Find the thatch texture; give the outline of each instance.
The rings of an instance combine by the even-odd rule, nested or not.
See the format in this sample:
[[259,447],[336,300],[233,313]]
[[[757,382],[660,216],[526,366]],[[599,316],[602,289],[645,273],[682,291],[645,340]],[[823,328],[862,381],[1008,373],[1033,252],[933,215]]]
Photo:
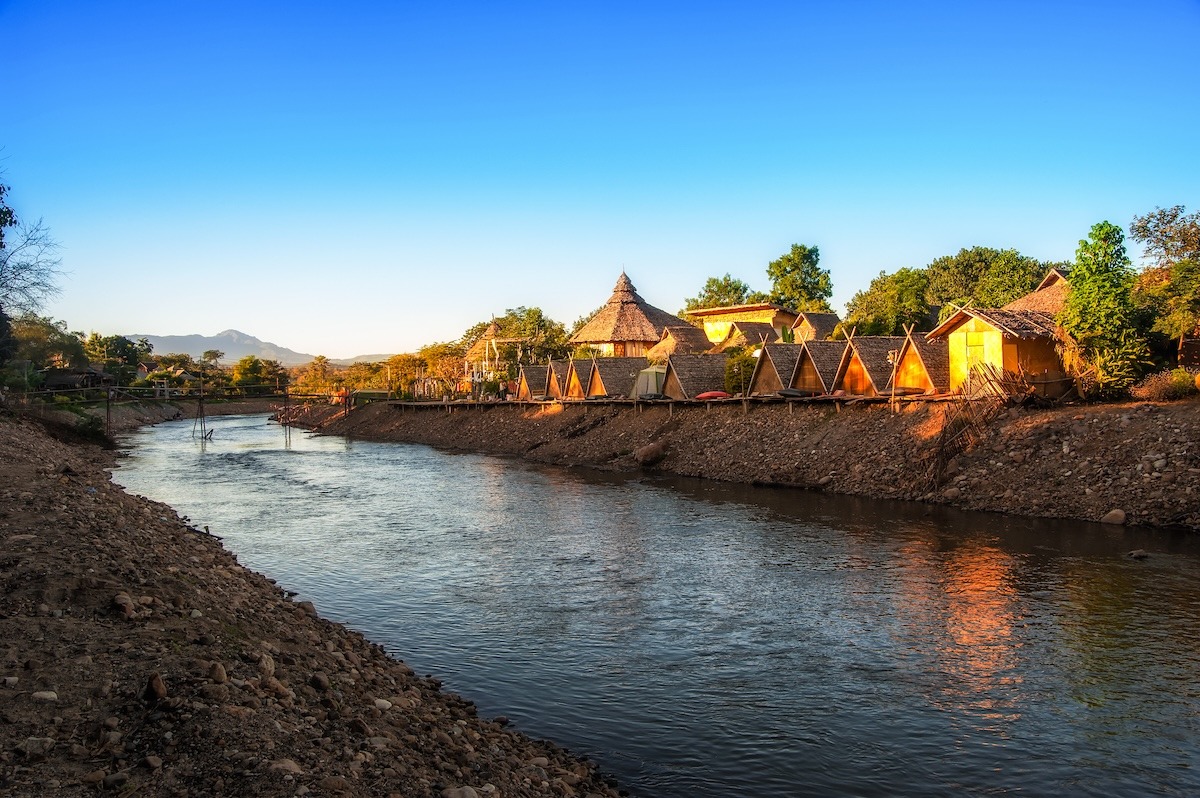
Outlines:
[[627,276],[623,272],[615,285],[613,294],[599,312],[569,340],[574,344],[593,344],[633,342],[655,343],[660,340],[662,330],[667,327],[686,326],[687,322],[665,311],[650,305],[642,299]]
[[972,318],[982,321],[1011,337],[1023,339],[1054,338],[1056,327],[1054,317],[1048,313],[1032,310],[977,309],[968,307],[959,309],[925,336],[931,339],[942,336]]
[[725,371],[727,356],[723,354],[674,355],[668,359],[663,392],[672,399],[690,399],[701,393],[725,390]]
[[741,321],[733,323],[726,337],[715,349],[721,353],[733,347],[742,347],[752,349],[757,348],[766,343],[775,343],[778,339],[778,335],[774,327],[769,324],[760,322],[746,322]]
[[561,398],[570,399],[584,399],[589,395],[588,393],[592,371],[592,359],[580,360],[571,359],[569,364],[565,380],[563,393]]
[[550,360],[547,365],[546,372],[546,395],[552,398],[560,398],[566,393],[567,376],[570,364],[567,360]]
[[548,368],[544,366],[531,366],[521,366],[518,383],[517,398],[523,401],[529,401],[535,398],[546,396]]
[[1011,311],[1036,311],[1055,316],[1062,310],[1070,289],[1068,278],[1062,271],[1054,268],[1034,291],[1003,306],[1002,310]]
[[700,354],[706,352],[713,346],[703,330],[691,325],[668,327],[664,329],[660,341],[646,353],[647,360],[657,363],[665,363],[668,357],[675,354]]
[[837,373],[847,346],[846,341],[809,340],[802,344],[803,351],[800,355],[789,387],[795,389],[817,394],[832,393]]
[[750,395],[772,395],[790,386],[794,371],[804,347],[800,344],[769,343],[764,345],[755,367],[748,390]]
[[795,340],[801,342],[808,340],[826,340],[830,337],[841,320],[836,313],[801,312],[791,329],[796,333]]
[[902,336],[855,336],[849,340],[836,376],[833,387],[834,391],[844,390],[847,394],[873,396],[882,393],[889,387],[893,369],[893,358],[906,339]]
[[927,393],[945,393],[949,391],[950,383],[949,350],[948,340],[943,337],[930,340],[923,335],[909,332],[899,352],[892,389],[898,392],[905,392],[917,390]]
[[587,391],[587,396],[606,396],[614,398],[624,398],[632,395],[640,371],[648,365],[646,359],[639,357],[609,357],[593,359],[589,385]]

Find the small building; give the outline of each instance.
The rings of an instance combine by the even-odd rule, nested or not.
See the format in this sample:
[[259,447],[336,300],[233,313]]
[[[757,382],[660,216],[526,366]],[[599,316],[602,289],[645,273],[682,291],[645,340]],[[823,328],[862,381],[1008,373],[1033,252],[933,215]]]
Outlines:
[[1050,396],[1062,395],[1069,388],[1056,347],[1056,332],[1054,317],[1042,311],[1028,310],[978,309],[967,307],[956,311],[925,337],[930,340],[945,339],[948,345],[949,391],[957,393],[971,393],[972,372],[982,368],[1021,375],[1031,383],[1043,385],[1037,392]]
[[663,388],[663,393],[671,399],[682,400],[692,399],[701,394],[713,391],[725,391],[725,370],[728,357],[723,354],[699,354],[695,355],[677,355],[668,359]]
[[808,312],[801,312],[791,328],[793,340],[798,343],[810,340],[828,340],[842,321],[836,313]]
[[664,327],[660,342],[646,352],[646,359],[654,363],[665,363],[668,357],[674,354],[701,354],[712,348],[712,344],[702,329],[691,325]]
[[572,359],[568,362],[568,367],[564,382],[564,389],[559,399],[574,399],[581,400],[586,399],[589,394],[589,388],[592,371],[592,359],[582,360]]
[[750,396],[771,396],[786,388],[790,387],[795,369],[803,348],[801,344],[769,343],[763,346],[754,369],[747,392]]
[[565,394],[568,373],[570,364],[568,360],[551,360],[547,362],[546,375],[546,396],[551,399],[561,399]]
[[764,343],[774,343],[780,340],[778,333],[772,325],[766,323],[738,321],[730,325],[726,338],[715,347],[713,351],[724,352],[736,346],[750,350],[760,349]]
[[638,357],[611,358],[597,358],[592,361],[591,373],[586,395],[590,398],[602,397],[621,398],[633,396],[640,373],[647,364],[646,358]]
[[661,341],[663,328],[686,325],[686,321],[672,314],[648,304],[637,292],[627,275],[623,271],[608,302],[569,340],[571,344],[592,347],[601,357],[644,357],[647,351]]
[[815,396],[832,393],[839,366],[847,346],[846,341],[838,341],[813,339],[804,341],[789,387]]
[[904,336],[852,336],[847,340],[833,385],[833,392],[842,391],[848,395],[872,397],[883,394],[888,390],[894,370],[894,364],[904,340]]
[[549,370],[547,366],[529,366],[521,366],[516,395],[518,401],[527,401],[544,400],[547,395],[547,381]]
[[507,365],[502,356],[500,347],[523,342],[522,338],[500,338],[500,328],[496,322],[492,321],[483,334],[466,352],[464,358],[464,375],[473,384],[485,381],[503,381]]
[[949,392],[950,377],[949,362],[949,348],[945,338],[927,339],[923,334],[914,336],[911,326],[900,349],[890,390],[896,395],[919,394],[941,394]]
[[772,341],[783,339],[785,330],[790,330],[797,319],[796,312],[783,306],[770,303],[755,303],[721,307],[702,308],[686,311],[687,316],[700,322],[708,339],[711,344],[720,344],[728,338],[730,329],[734,323],[741,322],[770,325],[773,330]]

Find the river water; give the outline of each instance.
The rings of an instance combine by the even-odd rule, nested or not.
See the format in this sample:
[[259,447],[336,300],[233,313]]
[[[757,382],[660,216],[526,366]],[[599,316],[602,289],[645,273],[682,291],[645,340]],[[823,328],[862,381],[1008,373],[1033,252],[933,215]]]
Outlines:
[[[637,796],[945,796],[994,794],[1127,796],[1200,795],[1200,539],[1185,534],[1028,519],[708,482],[564,470],[485,456],[446,454],[423,446],[356,442],[287,431],[258,416],[209,419],[212,441],[196,442],[190,421],[164,424],[128,435],[115,481],[133,491],[170,504],[197,525],[207,525],[240,559],[394,653],[477,703],[483,715],[506,715],[522,730],[592,757]],[[1133,548],[1151,553],[1144,561],[1125,556]]]

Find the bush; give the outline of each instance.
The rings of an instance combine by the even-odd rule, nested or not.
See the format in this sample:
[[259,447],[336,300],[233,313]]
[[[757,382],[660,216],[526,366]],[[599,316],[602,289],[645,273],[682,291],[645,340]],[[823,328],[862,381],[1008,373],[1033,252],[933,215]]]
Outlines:
[[1185,398],[1200,393],[1200,376],[1183,368],[1161,371],[1147,377],[1130,390],[1133,397],[1140,400],[1155,401],[1171,401]]

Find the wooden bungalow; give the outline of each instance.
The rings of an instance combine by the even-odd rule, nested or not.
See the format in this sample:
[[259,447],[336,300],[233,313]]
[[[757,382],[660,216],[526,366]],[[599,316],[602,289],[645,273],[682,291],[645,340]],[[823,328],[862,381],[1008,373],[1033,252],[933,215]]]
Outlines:
[[922,334],[913,335],[914,326],[907,330],[904,342],[900,348],[890,389],[895,395],[918,394],[940,394],[949,392],[949,349],[945,338],[929,340]]
[[801,312],[791,328],[793,339],[796,343],[812,340],[828,340],[832,335],[841,321],[836,313]]
[[803,345],[783,343],[769,343],[764,345],[756,363],[747,393],[752,396],[771,396],[790,386],[795,368],[803,349]]
[[668,357],[674,354],[701,354],[712,348],[712,344],[702,329],[691,325],[676,326],[664,327],[660,341],[646,353],[646,358],[653,363],[665,363]]
[[544,400],[547,395],[547,382],[549,371],[547,366],[521,366],[516,395],[518,401],[525,401]]
[[650,305],[638,295],[631,281],[623,272],[617,282],[612,295],[606,303],[570,340],[571,344],[593,347],[601,357],[644,357],[647,350],[660,343],[663,328],[686,325],[686,321],[665,311]]
[[905,339],[903,336],[852,336],[847,341],[833,384],[833,392],[842,391],[849,395],[870,397],[882,394],[888,390],[893,373],[894,362]]
[[741,347],[750,350],[759,349],[764,343],[776,343],[779,339],[778,333],[772,325],[759,322],[735,322],[730,326],[726,338],[713,349],[718,352],[724,352],[734,347]]
[[847,346],[846,341],[836,341],[812,339],[804,341],[791,379],[790,388],[814,395],[832,393],[833,387],[842,358]]
[[948,345],[949,387],[950,392],[972,392],[972,371],[982,368],[1022,375],[1036,386],[1040,383],[1039,393],[1049,396],[1060,396],[1070,388],[1056,349],[1055,318],[1046,312],[1031,310],[978,309],[968,307],[959,309],[925,336],[929,340],[945,339]]
[[647,364],[646,358],[638,357],[611,358],[597,358],[592,361],[591,373],[586,396],[593,397],[625,398],[633,396],[639,374]]
[[713,391],[725,391],[725,372],[727,356],[723,354],[698,354],[694,355],[675,355],[668,359],[663,391],[665,395],[672,399],[682,400],[694,398],[698,395]]
[[565,388],[560,398],[582,400],[587,397],[592,371],[592,359],[583,360],[571,359],[569,363],[565,380]]
[[564,360],[549,360],[546,369],[546,397],[553,399],[560,399],[566,394],[567,377],[570,366],[570,361]]
[[769,325],[773,328],[772,341],[782,339],[785,330],[791,329],[797,318],[795,311],[780,305],[769,303],[756,303],[722,307],[704,308],[686,311],[687,316],[700,322],[708,339],[711,344],[720,344],[726,340],[734,323],[752,323]]

